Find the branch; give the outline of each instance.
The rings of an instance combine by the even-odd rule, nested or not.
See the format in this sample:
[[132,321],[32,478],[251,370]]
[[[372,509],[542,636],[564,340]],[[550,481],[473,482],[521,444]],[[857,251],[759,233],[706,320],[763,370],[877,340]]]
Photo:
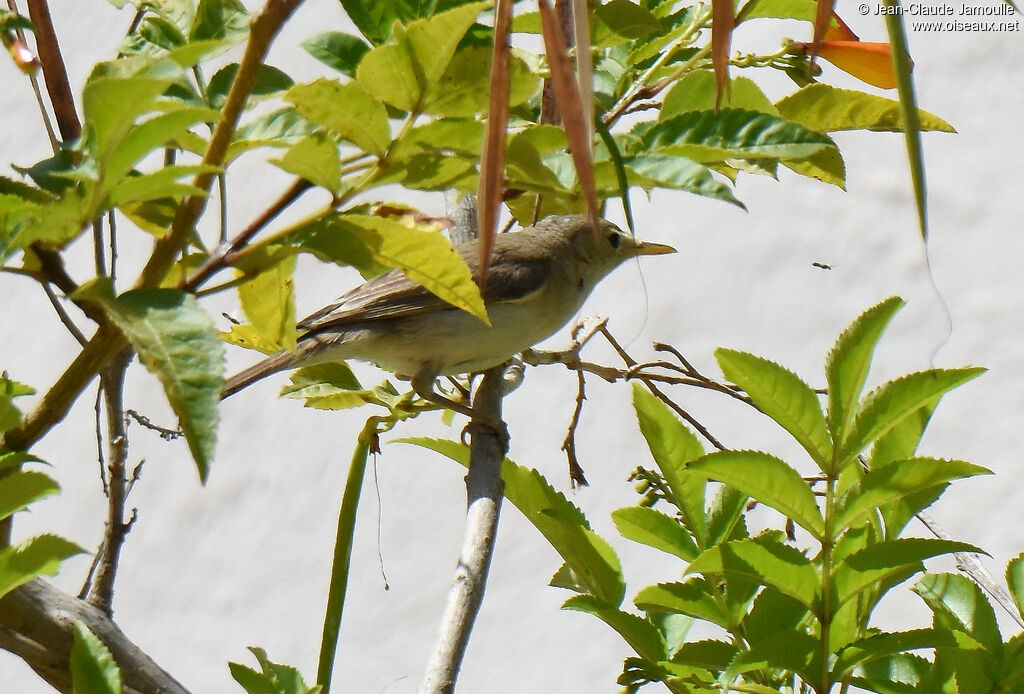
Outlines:
[[123,634],[116,624],[95,607],[62,592],[40,579],[36,579],[0,598],[0,647],[23,659],[35,672],[58,691],[68,693],[73,691],[69,664],[72,641],[72,627],[76,621],[82,621],[110,650],[121,672],[126,694],[139,694],[157,692],[164,694],[189,694],[186,689]]
[[46,0],[28,0],[27,4],[30,18],[33,24],[37,50],[42,68],[47,90],[62,138],[67,142],[76,138],[81,134],[81,123],[75,108],[73,96],[67,73]]
[[99,562],[95,582],[88,594],[88,601],[109,616],[113,615],[112,605],[116,573],[121,549],[135,517],[135,513],[126,521],[125,510],[131,483],[127,471],[128,446],[123,401],[123,390],[125,374],[134,352],[129,349],[124,349],[103,372],[102,378],[107,424],[107,444],[109,448],[107,479],[108,512],[105,531],[101,546],[97,553]]
[[477,413],[470,425],[472,439],[469,471],[466,477],[468,506],[463,545],[443,615],[438,641],[419,690],[419,694],[447,694],[454,691],[455,682],[482,599],[494,546],[504,486],[500,476],[501,464],[507,445],[507,436],[500,421],[503,392],[503,368],[497,367],[487,371],[475,395],[473,409]]

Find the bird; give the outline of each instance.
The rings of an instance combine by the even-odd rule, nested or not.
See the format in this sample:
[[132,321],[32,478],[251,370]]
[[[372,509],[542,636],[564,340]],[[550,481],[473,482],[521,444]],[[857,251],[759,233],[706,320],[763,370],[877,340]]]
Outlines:
[[[473,417],[471,408],[434,393],[433,384],[439,376],[473,373],[497,366],[560,330],[578,311],[596,285],[623,262],[636,256],[675,253],[669,245],[640,242],[604,218],[592,223],[587,215],[549,216],[533,226],[497,236],[482,295],[491,324],[440,299],[396,269],[370,279],[298,323],[299,335],[294,351],[282,350],[229,378],[221,392],[224,399],[270,374],[301,366],[352,359],[369,362],[411,380],[414,392],[427,399]],[[475,281],[479,279],[478,240],[453,246],[471,270]]]

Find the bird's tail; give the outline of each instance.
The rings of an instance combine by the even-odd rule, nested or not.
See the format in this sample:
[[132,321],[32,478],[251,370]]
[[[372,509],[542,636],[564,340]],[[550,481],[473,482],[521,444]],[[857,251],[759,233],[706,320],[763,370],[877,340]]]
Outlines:
[[299,358],[298,354],[283,350],[270,356],[254,365],[243,370],[231,377],[227,380],[221,394],[221,400],[225,399],[253,383],[267,376],[295,365]]

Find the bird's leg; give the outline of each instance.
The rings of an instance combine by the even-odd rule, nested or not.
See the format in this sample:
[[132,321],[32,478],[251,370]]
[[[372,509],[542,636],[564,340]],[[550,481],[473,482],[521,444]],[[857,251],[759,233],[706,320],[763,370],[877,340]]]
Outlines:
[[502,442],[504,450],[508,450],[509,435],[507,426],[502,420],[485,417],[480,414],[470,405],[450,399],[436,392],[433,388],[437,375],[436,371],[432,369],[424,369],[410,380],[413,390],[421,397],[435,404],[465,415],[469,417],[471,421],[463,433],[464,434],[474,426],[482,426],[494,431]]

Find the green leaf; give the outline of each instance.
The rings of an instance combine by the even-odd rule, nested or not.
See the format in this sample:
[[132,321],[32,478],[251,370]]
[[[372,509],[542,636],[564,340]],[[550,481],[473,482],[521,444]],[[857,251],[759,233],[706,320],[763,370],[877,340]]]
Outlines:
[[[636,411],[640,429],[662,474],[672,494],[672,503],[678,508],[684,519],[687,528],[693,533],[701,547],[708,546],[705,512],[705,479],[687,471],[686,464],[703,455],[704,450],[696,436],[672,413],[668,406],[639,384],[634,384],[632,391],[633,404]],[[693,557],[682,557],[688,560]]]
[[881,437],[905,418],[924,406],[937,400],[948,391],[984,373],[985,369],[975,367],[956,369],[936,369],[910,374],[888,382],[868,394],[858,411],[849,434],[844,440],[839,458],[843,460],[853,458],[871,443]]
[[[688,73],[674,85],[667,93],[658,115],[658,121],[664,121],[688,111],[714,111],[716,107],[717,89],[714,73],[710,70],[695,70]],[[735,77],[730,79],[721,101],[721,108],[742,109],[778,116],[778,111],[756,82],[746,77]]]
[[[302,42],[301,46],[315,58],[330,67],[351,78],[355,77],[356,68],[361,59],[370,51],[370,46],[356,36],[336,31],[329,31],[314,36]],[[380,5],[385,3],[376,3]]]
[[598,18],[614,33],[628,39],[640,38],[665,31],[661,22],[652,14],[648,10],[629,0],[612,0],[597,7],[595,11]]
[[295,255],[289,255],[268,269],[259,273],[239,286],[238,293],[242,309],[257,334],[261,339],[276,349],[295,350],[297,337],[293,274],[295,267]]
[[52,479],[43,473],[31,471],[15,471],[6,473],[0,480],[0,520],[6,518],[14,513],[23,509],[33,502],[51,495],[56,494],[59,490],[59,485]]
[[[1003,643],[992,606],[977,584],[962,575],[952,574],[927,574],[913,588],[925,601],[932,610],[936,626],[962,631],[968,634],[992,654],[996,656],[1002,653]],[[978,551],[969,549],[964,551]]]
[[696,557],[700,551],[687,531],[678,521],[652,508],[633,506],[621,508],[612,512],[612,519],[618,531],[627,539],[650,546],[678,557],[688,562]]
[[145,367],[159,378],[172,408],[177,415],[202,481],[206,481],[212,459],[219,417],[218,406],[224,381],[224,349],[209,315],[190,294],[171,289],[143,289],[130,291],[114,299],[109,280],[100,279],[84,285],[75,294],[76,299],[93,301],[100,305],[129,341]]
[[827,149],[800,160],[793,160],[781,163],[787,168],[798,174],[836,186],[845,191],[846,187],[846,169],[844,160],[839,150]]
[[794,19],[810,22],[815,20],[817,4],[815,0],[749,0],[740,10],[737,14],[737,23],[750,19],[761,18]]
[[315,127],[297,113],[295,109],[288,107],[264,115],[240,127],[236,132],[226,155],[225,162],[228,163],[244,152],[259,147],[286,147],[296,143],[309,134],[315,131]]
[[220,171],[219,167],[201,164],[195,165],[175,165],[167,166],[153,173],[125,178],[112,189],[109,195],[109,204],[113,206],[129,205],[135,203],[153,201],[180,195],[191,195],[204,196],[208,193],[203,189],[189,184],[177,182],[183,177],[203,173],[211,173]]
[[91,131],[90,147],[99,161],[106,161],[111,152],[132,128],[137,117],[154,108],[156,99],[164,92],[171,83],[171,79],[151,77],[94,77],[87,81],[82,98],[85,127]]
[[966,543],[932,538],[901,538],[876,543],[847,557],[833,570],[837,596],[837,605],[843,604],[867,588],[874,587],[896,577],[902,580],[921,570],[923,560],[933,557],[958,552],[982,553],[979,549]]
[[782,593],[794,598],[809,609],[815,610],[820,594],[820,580],[814,566],[807,557],[791,546],[766,538],[759,538],[729,542],[708,549],[687,568],[687,573],[700,573],[706,576],[723,575],[774,587]]
[[726,185],[715,179],[709,168],[683,156],[658,152],[650,152],[629,157],[625,161],[627,171],[633,173],[628,178],[630,183],[647,190],[657,187],[686,191],[698,195],[730,203],[745,209],[744,205],[734,196],[732,190]]
[[636,653],[645,659],[657,662],[668,658],[667,645],[660,631],[649,621],[641,617],[608,606],[587,595],[579,595],[569,598],[561,608],[593,614],[617,631]]
[[792,372],[773,362],[744,352],[720,348],[715,351],[715,356],[724,375],[748,394],[758,408],[792,435],[803,447],[823,471],[828,469],[832,460],[832,446],[818,397],[811,388]]
[[1024,615],[1024,552],[1010,561],[1007,566],[1006,573],[1006,582],[1010,592],[1013,597],[1019,613]]
[[855,667],[882,658],[920,649],[957,646],[955,640],[946,629],[916,629],[902,632],[886,633],[877,633],[848,644],[839,652],[834,671],[837,676],[841,676]]
[[784,670],[797,673],[806,681],[812,680],[814,675],[820,675],[820,668],[813,665],[820,657],[821,642],[803,629],[777,633],[774,638],[762,642],[739,654],[729,665],[724,675],[730,679],[745,673],[769,670]]
[[[293,86],[294,82],[291,77],[281,70],[269,65],[261,64],[258,69],[254,85],[247,98],[250,103],[281,93]],[[216,109],[222,108],[239,69],[239,63],[231,63],[218,70],[210,80],[207,89],[207,98],[211,106]]]
[[193,41],[199,41],[213,39],[227,39],[233,42],[238,42],[247,38],[250,19],[249,14],[239,0],[199,0],[189,38]]
[[443,300],[476,316],[489,324],[482,297],[469,269],[459,255],[455,253],[447,239],[438,232],[411,229],[396,221],[380,217],[348,214],[336,217],[333,224],[337,229],[353,235],[369,249],[375,260],[388,267],[399,268],[410,278]]
[[763,504],[775,509],[819,539],[824,531],[824,521],[812,491],[800,474],[781,459],[763,452],[726,450],[711,453],[690,463],[687,468],[690,472],[724,483]]
[[851,488],[837,510],[834,522],[837,529],[855,526],[877,509],[890,506],[901,500],[926,488],[946,484],[952,480],[985,474],[991,474],[991,470],[959,460],[944,460],[929,458],[913,458],[896,462],[881,468],[869,470],[860,483]]
[[829,427],[835,440],[840,441],[845,439],[869,370],[874,351],[883,332],[895,314],[905,304],[900,297],[890,297],[861,314],[841,333],[826,360],[826,376],[829,393],[828,401]]
[[341,174],[340,157],[337,143],[323,132],[317,132],[301,140],[290,148],[282,158],[269,160],[281,168],[325,189],[335,196],[341,189]]
[[725,670],[737,655],[738,649],[736,645],[714,640],[704,640],[685,643],[672,658],[672,662],[696,667],[713,672],[719,672]]
[[[491,48],[483,46],[469,46],[457,52],[439,80],[428,85],[420,110],[427,113],[450,117],[468,117],[487,112],[490,94]],[[539,77],[533,74],[522,59],[514,55],[509,58],[509,106],[516,107],[526,101],[539,89],[540,83]]]
[[726,628],[731,625],[731,617],[719,602],[716,595],[717,588],[701,577],[691,577],[684,583],[663,583],[643,588],[635,597],[634,602],[639,608],[649,612],[678,613],[713,623]]
[[21,585],[41,575],[54,575],[63,561],[68,557],[85,552],[81,547],[60,537],[50,534],[43,534],[24,541],[18,544],[0,549],[0,597]]
[[142,159],[167,143],[183,135],[192,126],[203,121],[212,122],[218,120],[220,115],[217,110],[205,108],[181,108],[152,117],[127,131],[122,139],[110,148],[109,156],[100,159],[104,185],[104,189],[108,190],[119,181]]
[[[902,119],[899,101],[857,91],[843,89],[816,82],[780,100],[776,105],[781,116],[818,132],[829,132],[849,130],[864,130],[886,132],[902,132]],[[922,130],[955,133],[955,129],[945,121],[927,112],[919,111]]]
[[480,13],[491,6],[491,2],[475,2],[410,23],[405,31],[397,32],[392,43],[377,46],[361,60],[356,72],[359,82],[376,98],[404,111],[417,111],[427,91],[445,72],[460,41]]
[[643,144],[649,150],[667,154],[684,156],[701,163],[722,161],[730,158],[749,159],[800,159],[837,146],[830,138],[798,124],[775,116],[754,111],[735,109],[724,109],[716,113],[712,111],[699,111],[684,113],[653,125],[643,135]]
[[379,155],[384,152],[390,142],[390,129],[385,107],[357,82],[342,84],[322,78],[312,83],[293,86],[284,97],[294,104],[297,112],[310,121],[326,127],[365,150]]
[[289,385],[284,386],[279,395],[284,398],[305,399],[305,406],[313,409],[334,410],[348,409],[361,406],[369,402],[374,402],[386,407],[390,405],[376,396],[375,392],[363,389],[349,367],[343,362],[332,362],[300,368],[292,374]]
[[250,694],[318,694],[323,690],[320,685],[310,687],[306,685],[298,670],[292,667],[272,662],[268,659],[264,650],[257,647],[249,647],[250,652],[255,656],[260,665],[260,672],[238,663],[230,662],[229,669],[234,679]]
[[120,671],[109,650],[103,642],[91,632],[82,621],[77,621],[73,628],[73,639],[70,658],[70,666],[74,694],[122,694],[122,681]]
[[471,119],[437,119],[413,129],[392,144],[390,156],[401,161],[414,155],[427,152],[437,152],[479,159],[481,153],[484,130],[484,123]]
[[[621,604],[625,591],[625,584],[618,558],[609,544],[590,529],[589,524],[579,509],[553,488],[539,472],[521,467],[507,458],[502,461],[502,478],[505,483],[505,496],[541,533],[571,568],[578,582],[600,603],[611,608],[616,608]],[[467,467],[469,462],[469,448],[456,442],[418,437],[396,440],[402,443],[417,445],[442,454]]]

